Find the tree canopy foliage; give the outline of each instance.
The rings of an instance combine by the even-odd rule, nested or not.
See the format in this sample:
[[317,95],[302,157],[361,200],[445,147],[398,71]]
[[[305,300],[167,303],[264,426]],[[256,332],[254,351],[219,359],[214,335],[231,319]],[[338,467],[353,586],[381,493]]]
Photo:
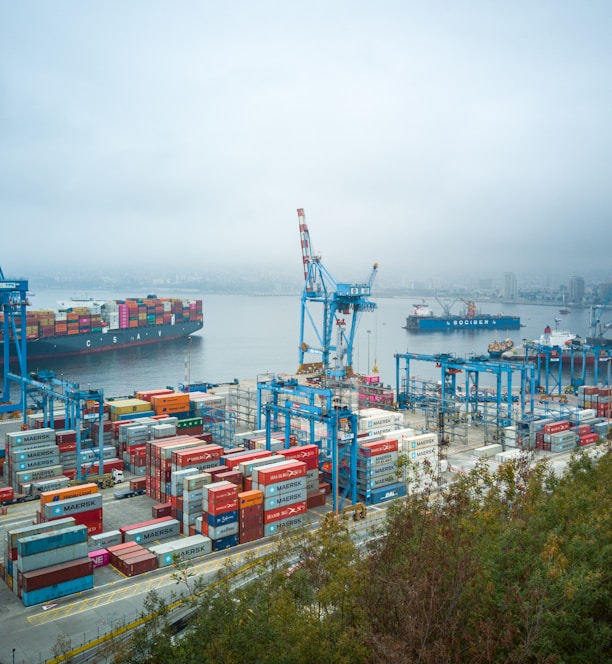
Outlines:
[[493,472],[484,463],[441,493],[409,497],[390,506],[385,530],[363,548],[352,539],[346,523],[330,523],[313,533],[302,533],[296,546],[301,562],[287,570],[288,540],[279,540],[278,557],[266,563],[256,580],[237,588],[229,576],[202,592],[198,600],[198,610],[180,639],[171,639],[168,621],[162,616],[136,636],[117,662],[151,664],[171,661],[182,662],[325,664],[504,662],[612,662],[612,455],[609,451],[596,461],[581,453],[572,460],[563,476],[557,477],[543,464],[530,464],[528,459],[511,460]]

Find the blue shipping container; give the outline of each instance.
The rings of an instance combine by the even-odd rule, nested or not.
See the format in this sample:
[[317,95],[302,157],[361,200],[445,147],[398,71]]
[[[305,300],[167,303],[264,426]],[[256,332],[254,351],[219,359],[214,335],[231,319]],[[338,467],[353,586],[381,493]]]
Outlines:
[[232,511],[216,515],[211,514],[207,512],[208,520],[208,526],[215,527],[222,526],[226,524],[231,523],[238,521],[238,510]]
[[25,606],[30,606],[68,595],[94,588],[94,575],[89,575],[37,590],[22,593],[22,601]]
[[212,540],[212,550],[213,552],[224,550],[233,546],[237,546],[239,542],[239,538],[237,534],[231,535],[216,540]]
[[78,543],[87,542],[88,536],[87,526],[82,525],[68,527],[58,531],[39,534],[19,539],[17,545],[18,555],[22,557],[44,552]]
[[377,489],[373,489],[370,493],[368,504],[375,505],[386,501],[405,496],[406,494],[406,486],[402,483],[398,483],[390,485]]

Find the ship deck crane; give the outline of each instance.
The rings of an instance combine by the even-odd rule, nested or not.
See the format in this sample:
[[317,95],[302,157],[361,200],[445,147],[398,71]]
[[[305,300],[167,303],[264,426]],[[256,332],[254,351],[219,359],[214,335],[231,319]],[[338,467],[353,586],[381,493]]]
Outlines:
[[3,364],[3,381],[2,394],[0,398],[0,414],[25,410],[25,403],[11,403],[11,389],[10,352],[11,344],[15,345],[19,373],[23,376],[27,375],[27,348],[26,311],[28,287],[28,281],[24,279],[6,280],[4,274],[0,266],[0,310],[2,314]]
[[[301,303],[299,355],[299,373],[317,373],[322,372],[340,378],[353,375],[353,348],[357,327],[362,313],[373,311],[377,305],[370,300],[372,286],[378,270],[378,264],[374,263],[371,273],[367,281],[358,283],[337,283],[322,263],[321,256],[314,253],[312,247],[303,209],[298,209],[298,217],[304,275],[304,285]],[[316,305],[322,306],[322,316],[319,322],[315,318],[313,309]],[[306,341],[307,328],[314,337],[313,341]],[[316,355],[319,361],[307,361],[307,355]]]

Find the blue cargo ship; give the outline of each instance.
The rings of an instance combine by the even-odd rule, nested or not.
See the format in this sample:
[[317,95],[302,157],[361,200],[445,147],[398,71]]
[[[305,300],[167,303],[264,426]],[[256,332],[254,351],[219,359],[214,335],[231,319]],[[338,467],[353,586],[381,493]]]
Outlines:
[[461,315],[454,315],[447,311],[442,315],[435,315],[427,303],[415,304],[406,319],[405,329],[411,331],[424,331],[422,332],[473,330],[513,330],[521,328],[520,317],[502,314],[487,314],[478,312],[475,303],[467,300],[465,312]]

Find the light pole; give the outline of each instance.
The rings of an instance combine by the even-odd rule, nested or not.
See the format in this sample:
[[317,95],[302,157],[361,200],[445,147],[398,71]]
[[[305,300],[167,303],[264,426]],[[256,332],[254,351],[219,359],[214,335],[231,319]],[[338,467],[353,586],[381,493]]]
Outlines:
[[367,330],[367,370],[366,372],[368,376],[370,372],[370,338],[371,330]]
[[12,664],[15,664],[15,648],[12,648]]

